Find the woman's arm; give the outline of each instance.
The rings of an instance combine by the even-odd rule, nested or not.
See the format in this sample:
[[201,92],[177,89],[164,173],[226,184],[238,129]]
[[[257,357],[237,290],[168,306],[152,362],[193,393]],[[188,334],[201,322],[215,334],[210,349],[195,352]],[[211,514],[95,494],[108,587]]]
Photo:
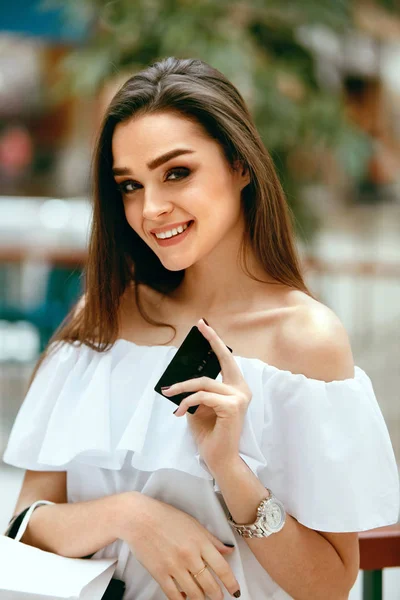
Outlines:
[[[347,600],[349,592],[357,577],[359,565],[358,550],[358,533],[321,533],[308,528],[298,522],[287,513],[285,525],[282,530],[266,538],[244,538],[259,562],[274,580],[295,600]],[[256,517],[256,508],[261,500],[267,496],[266,489],[239,456],[237,463],[233,463],[213,472],[225,501],[236,523],[240,524],[253,523]]]
[[39,506],[33,513],[21,541],[32,546],[67,557],[82,557],[92,554],[119,538],[117,534],[121,527],[122,514],[127,504],[126,497],[129,493],[133,511],[135,504],[135,499],[139,494],[135,492],[113,495],[87,502],[67,503],[66,490],[66,472],[42,472],[26,471],[24,482],[16,505],[15,514],[19,513],[38,499],[53,501],[54,505]]
[[56,504],[40,506],[34,511],[21,541],[50,552],[69,557],[85,557],[119,539],[127,543],[137,558],[159,584],[169,600],[181,600],[182,596],[176,584],[191,598],[199,597],[199,584],[210,598],[222,597],[222,590],[210,569],[197,583],[189,573],[196,573],[203,568],[205,560],[231,595],[238,594],[239,585],[224,556],[232,553],[235,549],[225,545],[190,515],[170,505],[135,491],[112,495],[91,501],[71,503],[66,502],[66,474],[57,472],[36,472],[28,471],[17,503],[16,512],[20,512],[37,500],[49,500]]
[[[331,533],[315,531],[304,526],[288,514],[283,530],[266,538],[244,538],[259,562],[276,582],[296,600],[345,600],[357,577],[359,566],[358,533]],[[312,378],[329,381],[354,377],[354,364],[346,333],[336,316],[327,307],[322,307],[315,312],[300,310],[283,331],[279,349],[286,368],[295,373],[302,373]],[[253,523],[256,517],[256,508],[261,500],[267,496],[264,486],[239,456],[228,463],[208,465],[218,483],[227,506],[235,522],[239,524]]]

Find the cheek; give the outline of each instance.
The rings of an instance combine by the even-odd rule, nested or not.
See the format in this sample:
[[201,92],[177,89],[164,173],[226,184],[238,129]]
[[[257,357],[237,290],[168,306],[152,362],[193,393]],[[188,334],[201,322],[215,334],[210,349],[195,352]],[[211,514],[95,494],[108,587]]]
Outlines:
[[204,212],[211,220],[213,224],[212,227],[222,230],[228,229],[234,224],[235,224],[241,213],[242,207],[240,195],[238,195],[227,182],[226,186],[222,185],[214,187],[213,194],[209,196],[204,204]]
[[236,199],[237,193],[228,177],[221,177],[220,173],[211,173],[205,184],[191,188],[189,193],[194,197],[187,199],[191,206],[196,207],[193,211],[195,215],[197,214],[202,216],[215,217],[216,220],[225,219],[232,220],[241,207],[240,196]]

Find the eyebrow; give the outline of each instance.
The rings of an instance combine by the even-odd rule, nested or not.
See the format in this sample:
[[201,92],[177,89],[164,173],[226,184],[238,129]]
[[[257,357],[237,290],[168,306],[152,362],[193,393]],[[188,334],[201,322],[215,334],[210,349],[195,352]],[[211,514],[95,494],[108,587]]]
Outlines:
[[[163,164],[176,157],[185,154],[190,154],[194,153],[194,150],[187,149],[183,148],[177,148],[166,153],[154,159],[147,163],[148,170],[154,170]],[[125,167],[113,167],[112,171],[114,175],[127,175],[131,174],[130,168]]]

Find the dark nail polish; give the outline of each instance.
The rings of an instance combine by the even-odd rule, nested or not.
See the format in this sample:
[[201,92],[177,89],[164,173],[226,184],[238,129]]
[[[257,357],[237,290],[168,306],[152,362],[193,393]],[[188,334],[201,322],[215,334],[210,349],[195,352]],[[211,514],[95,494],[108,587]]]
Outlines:
[[236,546],[233,544],[224,543],[224,545],[228,547],[233,548]]
[[163,391],[168,389],[172,386],[165,386],[161,387],[161,390]]
[[205,323],[205,324],[209,326],[209,324],[205,318],[202,318]]
[[177,412],[179,407],[174,411],[173,410],[173,414],[175,414]]
[[232,595],[236,598],[238,598],[242,595],[241,594],[240,590],[238,590]]

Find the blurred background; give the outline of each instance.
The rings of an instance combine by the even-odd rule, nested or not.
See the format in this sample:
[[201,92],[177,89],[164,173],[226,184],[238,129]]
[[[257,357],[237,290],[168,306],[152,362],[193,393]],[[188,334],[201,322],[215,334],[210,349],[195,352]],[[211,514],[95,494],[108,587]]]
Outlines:
[[[90,156],[104,108],[120,85],[135,71],[164,56],[201,58],[219,69],[235,83],[247,101],[265,143],[273,156],[295,218],[297,237],[307,281],[314,293],[338,314],[350,334],[356,364],[365,369],[371,377],[400,464],[400,87],[400,3],[396,0],[242,0],[111,0],[16,0],[0,3],[0,450],[2,454],[34,364],[50,336],[80,294],[90,216]],[[20,488],[22,473],[0,462],[0,528],[3,532]],[[400,567],[384,571],[386,600],[400,600]],[[355,600],[361,597],[359,580],[350,596]]]

